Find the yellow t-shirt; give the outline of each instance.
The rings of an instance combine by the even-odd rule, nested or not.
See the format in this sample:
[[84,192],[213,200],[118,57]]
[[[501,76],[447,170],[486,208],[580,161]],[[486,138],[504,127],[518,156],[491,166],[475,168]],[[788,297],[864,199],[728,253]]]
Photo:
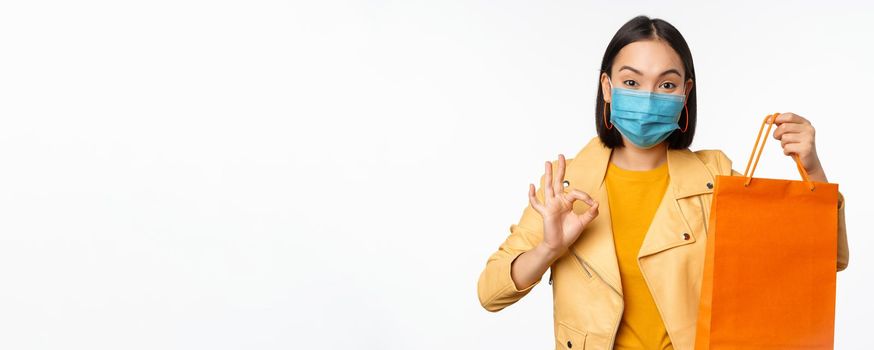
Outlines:
[[618,350],[635,349],[673,349],[670,339],[653,298],[640,270],[637,257],[642,243],[658,206],[664,195],[669,181],[666,161],[655,169],[643,171],[637,171],[622,169],[610,162],[606,176],[606,183],[616,251],[620,273],[625,305],[614,348]]

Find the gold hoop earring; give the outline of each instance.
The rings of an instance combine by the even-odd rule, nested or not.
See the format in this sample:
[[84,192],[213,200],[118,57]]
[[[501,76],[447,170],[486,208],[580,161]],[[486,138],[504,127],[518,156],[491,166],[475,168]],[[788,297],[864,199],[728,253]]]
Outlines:
[[684,133],[688,130],[689,120],[688,109],[684,103],[684,109],[686,113],[686,119],[685,128],[681,129],[681,132]]
[[607,115],[607,105],[609,105],[609,102],[605,102],[604,104],[603,111],[603,115],[604,123],[605,127],[609,130],[612,129],[613,125],[608,122]]

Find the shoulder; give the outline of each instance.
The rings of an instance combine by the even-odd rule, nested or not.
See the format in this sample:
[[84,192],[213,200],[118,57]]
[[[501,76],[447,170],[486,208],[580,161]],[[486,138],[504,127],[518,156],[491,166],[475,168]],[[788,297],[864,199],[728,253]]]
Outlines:
[[730,175],[732,171],[732,162],[722,150],[714,149],[704,149],[693,151],[693,152],[702,162],[716,174],[723,175]]
[[[578,160],[582,161],[588,159],[592,159],[597,157],[605,152],[609,152],[609,148],[608,148],[600,141],[599,137],[595,136],[588,141],[582,148],[573,155],[566,154],[565,157],[566,165],[570,165],[574,160]],[[553,162],[557,163],[558,158],[554,158]]]
[[[601,142],[598,136],[593,137],[574,154],[565,154],[565,162],[566,168],[565,177],[575,177],[577,173],[588,173],[588,170],[597,165],[600,159],[605,158],[605,155],[609,156],[610,149]],[[558,157],[550,159],[553,166],[553,172],[557,171],[558,163]]]
[[593,158],[602,157],[605,155],[609,155],[611,149],[602,143],[598,136],[594,136],[579,150],[573,158],[580,159],[589,159]]

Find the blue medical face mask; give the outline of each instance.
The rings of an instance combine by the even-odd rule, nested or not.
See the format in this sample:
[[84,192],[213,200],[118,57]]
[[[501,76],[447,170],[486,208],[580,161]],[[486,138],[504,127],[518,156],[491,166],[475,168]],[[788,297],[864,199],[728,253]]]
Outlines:
[[678,122],[680,118],[680,113],[684,107],[685,95],[666,94],[613,87],[609,80],[611,86],[610,121],[629,141],[641,148],[648,149],[667,139],[673,131],[679,128]]

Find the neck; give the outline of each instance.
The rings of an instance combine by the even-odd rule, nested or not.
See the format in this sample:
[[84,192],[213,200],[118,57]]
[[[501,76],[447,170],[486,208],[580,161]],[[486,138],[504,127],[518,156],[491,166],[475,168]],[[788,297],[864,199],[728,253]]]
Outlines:
[[651,170],[663,164],[667,159],[667,142],[662,142],[648,149],[642,149],[635,146],[628,141],[624,140],[625,147],[615,148],[612,153],[610,161],[620,168],[628,170],[642,171]]

